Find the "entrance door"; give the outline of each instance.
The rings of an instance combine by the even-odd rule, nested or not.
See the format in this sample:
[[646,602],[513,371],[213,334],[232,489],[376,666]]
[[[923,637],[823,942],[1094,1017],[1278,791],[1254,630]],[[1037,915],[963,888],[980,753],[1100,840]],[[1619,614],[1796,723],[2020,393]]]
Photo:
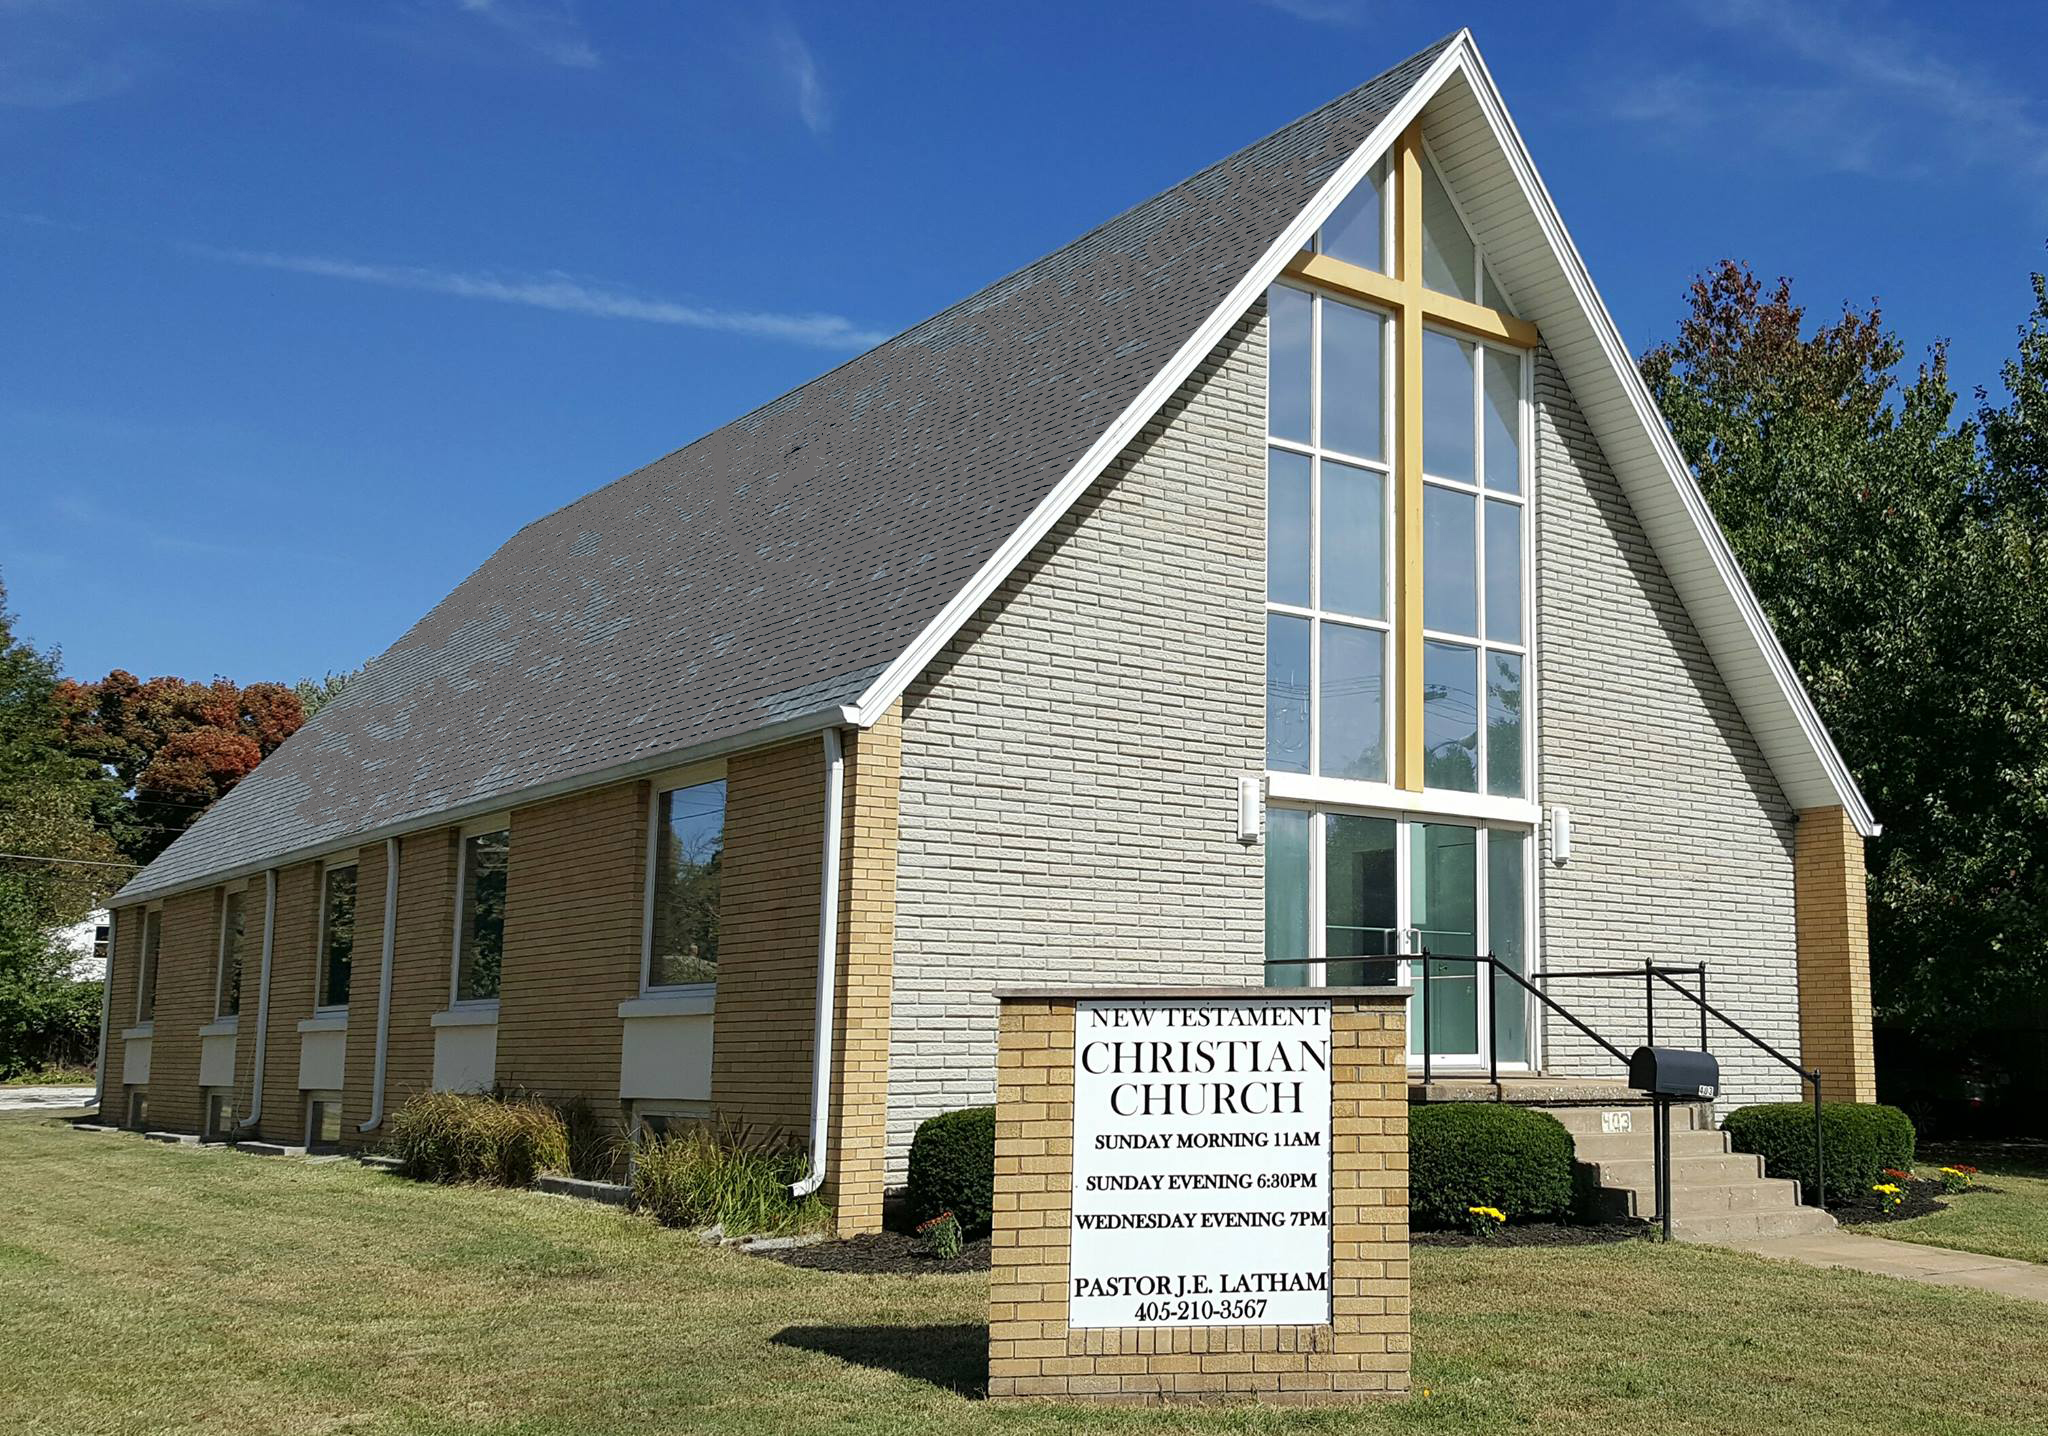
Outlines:
[[[1512,977],[1497,975],[1490,992],[1473,957],[1489,951],[1515,972],[1525,971],[1528,832],[1459,822],[1277,807],[1269,810],[1267,829],[1267,981],[1288,986],[1408,984],[1413,990],[1408,1034],[1411,1059],[1419,1065],[1427,1038],[1432,1065],[1453,1069],[1486,1067],[1489,1032],[1504,1067],[1529,1065],[1529,999]],[[1426,984],[1420,957],[1425,948],[1433,955]]]

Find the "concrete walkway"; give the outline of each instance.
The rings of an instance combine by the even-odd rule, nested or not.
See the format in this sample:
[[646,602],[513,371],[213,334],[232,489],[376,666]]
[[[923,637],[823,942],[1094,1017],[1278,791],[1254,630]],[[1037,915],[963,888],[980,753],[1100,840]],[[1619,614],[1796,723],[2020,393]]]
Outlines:
[[0,1111],[57,1110],[87,1108],[92,1106],[94,1087],[87,1086],[44,1086],[0,1087]]
[[2048,1304],[2048,1266],[2021,1261],[1833,1230],[1802,1235],[1727,1241],[1721,1245],[1754,1254],[1818,1266],[1850,1269],[1933,1285],[1968,1288]]

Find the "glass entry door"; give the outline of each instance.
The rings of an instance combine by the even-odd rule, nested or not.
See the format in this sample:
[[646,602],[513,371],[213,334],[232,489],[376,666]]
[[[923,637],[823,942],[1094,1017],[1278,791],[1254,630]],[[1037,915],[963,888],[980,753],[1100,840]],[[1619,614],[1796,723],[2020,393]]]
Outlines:
[[[1503,1066],[1528,1066],[1530,1017],[1527,994],[1505,974],[1489,985],[1473,955],[1489,952],[1519,973],[1526,965],[1528,832],[1443,820],[1410,819],[1347,812],[1272,808],[1267,825],[1267,981],[1277,986],[1408,984],[1413,989],[1408,1036],[1411,1060],[1420,1064],[1426,1033],[1432,1064],[1450,1068],[1485,1067],[1490,1029]],[[1420,955],[1426,948],[1432,956],[1426,985]]]

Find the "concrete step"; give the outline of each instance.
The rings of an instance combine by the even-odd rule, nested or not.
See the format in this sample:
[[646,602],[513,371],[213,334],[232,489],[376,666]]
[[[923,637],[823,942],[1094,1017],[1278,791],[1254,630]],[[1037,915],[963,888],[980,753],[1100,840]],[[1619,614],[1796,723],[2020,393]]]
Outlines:
[[[1753,1154],[1727,1152],[1714,1155],[1674,1155],[1670,1165],[1673,1186],[1710,1186],[1763,1179],[1762,1158]],[[1598,1184],[1605,1187],[1649,1189],[1654,1185],[1656,1165],[1646,1153],[1637,1158],[1592,1163]]]
[[[1749,1212],[1790,1211],[1799,1205],[1798,1183],[1780,1179],[1763,1179],[1754,1181],[1681,1186],[1673,1185],[1673,1211],[1675,1220]],[[1602,1187],[1595,1193],[1596,1213],[1604,1219],[1653,1218],[1657,1213],[1654,1187]]]
[[1748,1238],[1803,1235],[1835,1229],[1838,1223],[1831,1215],[1817,1208],[1804,1206],[1787,1209],[1717,1214],[1689,1218],[1683,1215],[1683,1208],[1674,1204],[1673,1237],[1678,1240],[1701,1243],[1717,1243]]
[[[1638,1136],[1647,1143],[1651,1139],[1654,1108],[1649,1103],[1612,1102],[1592,1105],[1556,1106],[1541,1104],[1536,1107],[1561,1122],[1576,1138],[1624,1135]],[[1708,1104],[1685,1104],[1672,1107],[1671,1122],[1673,1133],[1716,1129]]]
[[[1650,1160],[1654,1154],[1654,1144],[1648,1132],[1624,1132],[1610,1134],[1576,1135],[1574,1139],[1577,1160],[1589,1163],[1605,1161]],[[1724,1154],[1731,1150],[1729,1138],[1719,1130],[1673,1128],[1673,1159]]]

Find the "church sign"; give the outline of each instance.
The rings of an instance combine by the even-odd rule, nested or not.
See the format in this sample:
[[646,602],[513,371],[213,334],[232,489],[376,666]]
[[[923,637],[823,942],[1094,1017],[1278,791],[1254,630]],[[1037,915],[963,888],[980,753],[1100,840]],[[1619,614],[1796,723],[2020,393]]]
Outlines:
[[1074,1135],[1068,1325],[1073,1329],[1187,1326],[1319,1325],[1330,1319],[1331,1010],[1328,1001],[1141,1000],[1077,1002],[1073,1065]]

